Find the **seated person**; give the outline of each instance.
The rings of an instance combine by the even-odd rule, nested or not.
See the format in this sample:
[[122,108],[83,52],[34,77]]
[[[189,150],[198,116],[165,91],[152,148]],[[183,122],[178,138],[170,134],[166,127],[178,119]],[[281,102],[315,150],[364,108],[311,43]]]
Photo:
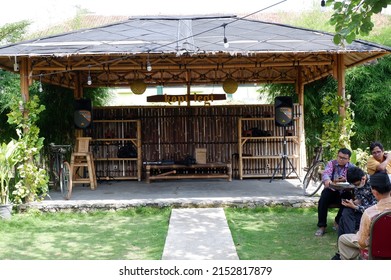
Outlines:
[[[351,184],[355,186],[354,191],[354,199],[346,200],[342,200],[342,212],[341,217],[339,221],[338,232],[338,237],[342,235],[348,233],[356,233],[359,228],[361,218],[363,213],[367,208],[376,204],[377,203],[376,199],[372,193],[368,177],[363,170],[357,167],[350,167],[347,172],[347,181]],[[341,259],[338,251],[332,259],[335,260]]]
[[[349,191],[343,191],[337,190],[331,187],[330,183],[342,182],[346,182],[346,173],[349,167],[355,166],[350,162],[351,152],[348,148],[342,148],[338,150],[337,159],[329,161],[326,166],[322,176],[322,180],[324,184],[324,188],[321,194],[318,204],[318,224],[317,222],[318,229],[315,233],[316,236],[323,236],[326,231],[327,221],[328,209],[330,205],[335,204],[341,206],[341,199],[343,198],[347,199],[352,197],[351,192]],[[335,218],[335,223],[337,226],[342,213],[340,208],[336,217]]]
[[370,145],[370,151],[371,155],[368,159],[367,164],[367,174],[372,175],[377,172],[386,172],[387,174],[391,174],[391,153],[386,153],[385,154],[383,145],[379,142],[372,142]]
[[359,231],[355,233],[344,234],[339,237],[338,242],[338,247],[341,259],[344,260],[357,259],[360,253],[360,249],[367,249],[369,242],[371,222],[374,217],[386,210],[391,210],[391,184],[388,175],[383,172],[379,172],[370,176],[370,183],[373,194],[378,202],[374,205],[366,209],[363,214],[360,223]]

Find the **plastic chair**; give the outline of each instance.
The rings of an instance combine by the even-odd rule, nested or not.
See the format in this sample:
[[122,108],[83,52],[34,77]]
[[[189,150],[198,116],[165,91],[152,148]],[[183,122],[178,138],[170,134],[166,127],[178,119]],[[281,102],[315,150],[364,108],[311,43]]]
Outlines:
[[368,250],[361,250],[361,259],[378,260],[386,260],[391,259],[391,209],[383,212],[374,218],[371,224],[370,235]]

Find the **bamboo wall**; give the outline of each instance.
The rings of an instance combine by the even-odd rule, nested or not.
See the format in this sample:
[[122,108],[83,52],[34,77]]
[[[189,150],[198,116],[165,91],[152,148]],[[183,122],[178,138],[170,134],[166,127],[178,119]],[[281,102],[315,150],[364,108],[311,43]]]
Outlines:
[[[97,120],[112,119],[123,120],[136,119],[141,120],[142,162],[151,162],[163,160],[181,161],[188,155],[195,156],[195,148],[207,148],[207,162],[232,162],[234,179],[238,177],[238,119],[245,117],[262,117],[268,115],[274,116],[274,105],[231,105],[231,106],[163,107],[101,107],[93,109],[93,119]],[[268,154],[282,154],[282,139],[276,140],[270,140],[267,146],[256,144],[247,148],[246,152],[254,152]],[[243,169],[246,174],[265,167],[261,159],[258,163],[244,164]],[[260,129],[269,130],[276,136],[283,136],[283,128],[274,126],[274,122],[269,122],[268,126]],[[295,104],[294,108],[295,126],[288,128],[298,135],[297,126],[301,114],[300,107]],[[288,152],[299,153],[299,141],[288,141]],[[294,163],[296,169],[300,164],[297,159]],[[278,161],[274,159],[271,165],[277,165]],[[95,125],[92,124],[92,131]]]

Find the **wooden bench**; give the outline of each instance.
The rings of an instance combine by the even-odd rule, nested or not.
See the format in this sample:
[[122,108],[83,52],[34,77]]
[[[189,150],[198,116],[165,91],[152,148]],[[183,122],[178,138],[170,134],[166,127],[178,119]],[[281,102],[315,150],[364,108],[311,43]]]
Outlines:
[[183,165],[179,164],[158,164],[154,165],[146,164],[146,182],[149,183],[153,180],[187,179],[227,179],[227,181],[232,181],[232,168],[231,164],[227,163],[208,163],[204,164]]

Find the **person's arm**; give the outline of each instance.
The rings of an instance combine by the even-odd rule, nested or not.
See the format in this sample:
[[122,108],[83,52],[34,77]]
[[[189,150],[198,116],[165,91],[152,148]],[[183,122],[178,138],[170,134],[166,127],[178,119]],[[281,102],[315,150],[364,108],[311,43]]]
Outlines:
[[322,180],[324,184],[324,187],[327,188],[329,187],[331,182],[332,182],[333,165],[333,161],[332,160],[328,162],[322,175]]
[[358,232],[357,233],[358,243],[360,247],[360,248],[364,249],[368,247],[369,238],[370,232],[371,220],[367,213],[364,212],[360,222],[360,227]]
[[377,166],[376,170],[379,171],[385,171],[387,167],[388,163],[389,164],[391,160],[391,153],[387,153],[386,155],[385,153],[385,160],[379,164]]

